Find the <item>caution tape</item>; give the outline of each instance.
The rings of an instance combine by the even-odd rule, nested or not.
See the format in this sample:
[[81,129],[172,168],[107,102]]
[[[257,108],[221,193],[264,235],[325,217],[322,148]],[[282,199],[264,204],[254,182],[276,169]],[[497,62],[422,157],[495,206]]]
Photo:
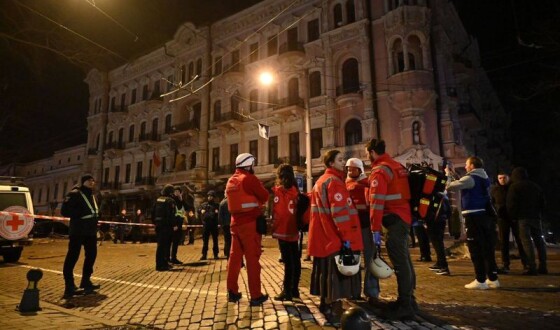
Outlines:
[[[0,211],[0,215],[8,215],[13,217],[16,216],[31,216],[37,219],[43,219],[61,221],[70,221],[70,218],[67,217],[51,216],[42,215],[18,213],[2,211]],[[156,226],[153,224],[137,223],[133,223],[125,222],[127,223],[111,221],[103,220],[98,220],[98,224],[109,224],[118,225],[135,226],[152,227]],[[203,227],[203,225],[188,225],[187,223],[186,227]]]

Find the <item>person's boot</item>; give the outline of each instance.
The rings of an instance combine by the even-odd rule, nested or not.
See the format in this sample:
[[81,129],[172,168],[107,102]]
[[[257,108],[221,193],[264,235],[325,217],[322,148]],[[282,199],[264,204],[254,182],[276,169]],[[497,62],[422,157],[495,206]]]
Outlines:
[[279,301],[291,301],[293,299],[292,295],[285,292],[285,290],[284,289],[281,293],[274,297],[274,300]]
[[84,289],[84,293],[87,294],[94,293],[94,290],[96,290],[100,288],[100,285],[98,284],[94,284],[88,279],[82,279],[82,281],[79,287]]
[[203,254],[200,259],[200,261],[202,261],[207,260],[207,256]]
[[65,285],[65,291],[64,289],[63,299],[69,299],[76,295],[77,295],[78,288],[76,287],[74,283],[69,283]]
[[386,312],[387,318],[391,320],[413,320],[415,317],[415,312],[411,300],[406,301],[404,300],[398,300],[396,304]]

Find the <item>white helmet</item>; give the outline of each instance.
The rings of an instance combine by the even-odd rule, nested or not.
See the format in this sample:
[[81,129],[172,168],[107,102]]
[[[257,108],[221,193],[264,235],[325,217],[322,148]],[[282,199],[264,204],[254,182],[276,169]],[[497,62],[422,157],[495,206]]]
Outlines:
[[339,272],[346,276],[352,276],[356,274],[360,271],[360,254],[345,255],[341,254],[335,256],[335,261]]
[[253,166],[255,162],[255,158],[252,154],[248,153],[241,153],[243,154],[239,154],[236,159],[236,167],[246,167]]
[[368,265],[368,269],[372,275],[378,279],[385,279],[390,277],[393,273],[394,272],[392,268],[380,257],[379,253],[376,253],[369,262]]
[[350,166],[359,168],[361,171],[361,173],[365,173],[363,162],[360,159],[356,158],[349,158],[347,161],[345,166],[348,167]]

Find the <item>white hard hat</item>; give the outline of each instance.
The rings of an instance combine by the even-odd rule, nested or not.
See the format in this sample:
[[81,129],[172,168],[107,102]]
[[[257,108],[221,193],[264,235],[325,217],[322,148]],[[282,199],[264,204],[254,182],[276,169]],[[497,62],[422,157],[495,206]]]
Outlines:
[[248,153],[243,153],[239,155],[238,155],[236,159],[236,167],[246,167],[254,165],[255,161],[255,157],[252,154]]
[[360,253],[351,256],[345,255],[340,254],[335,256],[335,261],[339,272],[346,276],[352,276],[356,274],[360,271]]
[[378,254],[372,258],[371,259],[368,264],[368,269],[372,275],[378,279],[385,279],[390,277],[393,273],[394,271]]
[[363,162],[360,159],[356,158],[349,158],[347,161],[345,166],[348,167],[350,166],[358,168],[361,170],[361,173],[365,173]]

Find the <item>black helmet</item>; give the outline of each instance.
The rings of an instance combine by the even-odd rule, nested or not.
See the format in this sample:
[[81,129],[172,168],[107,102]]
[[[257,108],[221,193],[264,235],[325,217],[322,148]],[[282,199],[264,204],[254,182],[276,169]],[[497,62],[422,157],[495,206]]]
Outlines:
[[169,196],[173,194],[174,190],[174,187],[172,185],[168,184],[166,185],[165,185],[161,192],[161,195],[165,196]]
[[181,186],[175,186],[174,189],[174,191],[177,191],[182,192],[182,190]]
[[363,308],[355,306],[350,308],[343,313],[341,317],[341,327],[343,330],[350,329],[354,330],[371,329],[372,324],[370,318]]
[[216,194],[214,190],[209,190],[211,191],[208,191],[207,195],[209,196],[216,197]]

